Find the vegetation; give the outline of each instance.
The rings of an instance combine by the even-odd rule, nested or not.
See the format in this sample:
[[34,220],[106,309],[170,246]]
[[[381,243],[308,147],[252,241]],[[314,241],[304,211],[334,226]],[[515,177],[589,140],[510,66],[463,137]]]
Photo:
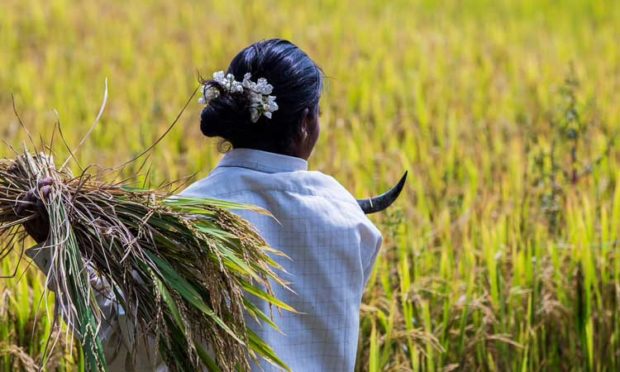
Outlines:
[[[96,116],[105,78],[109,78],[110,96],[105,116],[80,154],[80,163],[112,167],[133,157],[159,137],[197,86],[197,76],[224,68],[237,50],[258,39],[277,36],[291,39],[309,52],[330,77],[322,103],[322,135],[310,166],[334,176],[358,197],[384,191],[407,168],[411,177],[396,208],[374,219],[387,238],[364,297],[358,364],[359,370],[618,370],[620,366],[620,319],[617,314],[620,291],[620,258],[618,252],[620,213],[619,151],[616,138],[620,121],[618,39],[620,20],[620,3],[612,1],[490,0],[407,1],[333,0],[309,1],[177,1],[129,2],[4,0],[0,18],[0,127],[4,141],[17,147],[26,138],[13,115],[11,93],[30,131],[48,139],[58,122],[69,145],[77,144]],[[22,277],[0,282],[0,350],[6,351],[1,369],[18,360],[38,362],[43,337],[51,332],[45,306],[33,306],[42,293],[43,279],[31,268]],[[139,175],[136,182],[158,183],[194,174],[205,176],[218,160],[217,144],[201,137],[198,126],[199,104],[189,106],[176,127],[149,156],[150,170]],[[59,369],[70,369],[84,359],[75,353],[69,358],[54,357]],[[138,174],[138,164],[126,168],[122,177]],[[38,333],[31,333],[34,318],[41,321]],[[57,157],[69,156],[60,147]],[[4,266],[3,275],[15,265]]]
[[[47,176],[49,193],[40,192],[50,224],[49,238],[35,255],[44,254],[41,250],[51,252],[45,284],[56,292],[58,313],[74,329],[80,340],[87,371],[106,371],[109,362],[96,330],[105,328],[110,318],[119,313],[114,304],[101,307],[105,299],[118,302],[125,313],[118,322],[127,324],[128,340],[138,340],[129,346],[133,355],[144,332],[150,335],[167,365],[176,370],[196,370],[203,366],[230,371],[238,368],[249,369],[249,358],[263,357],[275,365],[286,368],[270,347],[245,325],[245,313],[278,329],[269,317],[243,295],[248,292],[288,311],[295,311],[274,297],[270,284],[286,285],[274,272],[281,268],[268,254],[276,254],[246,222],[226,209],[250,209],[258,213],[269,213],[260,209],[228,202],[162,195],[152,191],[131,190],[93,180],[87,172],[75,177],[65,168],[56,168],[52,157],[45,153],[34,155],[27,152],[14,159],[0,162],[0,237],[6,246],[0,252],[0,259],[24,254],[16,249],[26,236],[21,224],[34,216],[27,209],[32,202],[23,197]],[[50,339],[50,348],[43,348],[42,366],[46,364],[56,340]],[[14,272],[19,271],[19,259],[15,264]],[[207,349],[199,341],[206,342]]]

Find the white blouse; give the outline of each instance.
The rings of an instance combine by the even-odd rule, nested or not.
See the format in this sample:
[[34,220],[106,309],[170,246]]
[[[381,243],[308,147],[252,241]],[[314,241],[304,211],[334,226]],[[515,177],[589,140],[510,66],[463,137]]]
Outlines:
[[[274,285],[275,296],[296,309],[298,313],[273,311],[274,320],[283,333],[278,332],[267,325],[258,325],[251,317],[247,317],[248,324],[276,353],[293,371],[353,371],[358,341],[360,304],[364,287],[368,279],[382,241],[380,232],[363,213],[353,196],[333,178],[317,171],[308,171],[307,161],[299,158],[251,149],[234,149],[225,155],[216,168],[205,178],[194,183],[180,194],[186,196],[212,198],[255,205],[270,211],[276,219],[248,211],[235,211],[254,225],[269,245],[285,253],[289,259],[279,256],[273,258],[286,270],[279,275],[290,284],[291,291]],[[102,329],[102,340],[106,348],[123,349],[122,344],[132,345],[126,341],[127,327],[122,320],[122,309],[118,310]],[[152,370],[149,357],[136,355],[139,369]],[[108,361],[112,372],[127,357],[121,350],[116,358]],[[263,361],[260,366],[253,366],[254,370],[272,371],[276,368]],[[269,313],[267,304],[258,299],[252,299],[265,313]],[[140,350],[152,349],[153,345]]]

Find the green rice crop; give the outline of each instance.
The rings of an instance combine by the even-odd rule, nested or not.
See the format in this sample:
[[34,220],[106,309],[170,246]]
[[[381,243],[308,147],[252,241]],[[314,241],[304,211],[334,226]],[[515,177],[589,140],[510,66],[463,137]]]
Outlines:
[[[295,41],[321,65],[329,77],[322,103],[322,134],[309,166],[333,175],[359,198],[383,191],[407,169],[411,176],[398,204],[389,212],[373,218],[387,238],[364,297],[358,358],[359,370],[618,370],[620,366],[620,321],[617,315],[620,281],[619,237],[620,203],[617,133],[620,120],[620,54],[617,44],[620,33],[620,3],[609,0],[463,0],[427,0],[207,1],[128,1],[4,0],[0,14],[0,124],[4,141],[16,147],[26,139],[12,112],[11,93],[29,130],[48,139],[58,121],[69,144],[78,143],[97,113],[104,81],[108,77],[110,97],[106,113],[80,156],[80,163],[112,167],[133,157],[158,138],[197,85],[197,76],[223,69],[238,50],[257,39],[279,36]],[[194,174],[205,176],[218,160],[216,144],[201,137],[198,124],[200,105],[190,105],[177,126],[149,156],[150,169],[135,181],[155,184]],[[17,345],[36,360],[42,335],[29,336],[33,300],[41,291],[41,276],[29,269],[22,281],[0,282],[0,291],[6,299],[0,314],[0,345]],[[138,174],[139,164],[128,167],[120,178]],[[77,356],[58,365],[70,368],[81,359]]]
[[[249,359],[263,358],[277,366],[287,369],[270,347],[245,326],[245,313],[277,329],[276,325],[244,294],[249,293],[287,311],[295,310],[273,297],[272,284],[285,286],[274,271],[281,268],[268,254],[276,254],[246,222],[227,210],[249,209],[259,213],[269,213],[257,208],[228,202],[166,195],[153,191],[132,189],[95,180],[86,171],[76,178],[65,167],[58,168],[48,153],[31,154],[26,152],[13,159],[0,161],[0,237],[5,245],[0,251],[0,261],[15,255],[23,256],[23,242],[26,237],[21,225],[34,217],[29,210],[18,209],[15,205],[32,203],[24,196],[45,178],[53,181],[48,196],[41,195],[49,224],[49,236],[36,252],[48,251],[50,263],[45,283],[56,292],[57,321],[63,320],[75,329],[88,371],[106,371],[108,367],[105,351],[96,331],[118,310],[100,308],[97,298],[113,299],[122,306],[131,339],[139,340],[147,334],[155,341],[162,359],[169,367],[178,370],[198,369],[202,366],[229,371],[249,368]],[[45,366],[57,340],[50,337],[50,347],[45,347],[40,365]],[[14,272],[18,272],[21,259],[16,262]]]

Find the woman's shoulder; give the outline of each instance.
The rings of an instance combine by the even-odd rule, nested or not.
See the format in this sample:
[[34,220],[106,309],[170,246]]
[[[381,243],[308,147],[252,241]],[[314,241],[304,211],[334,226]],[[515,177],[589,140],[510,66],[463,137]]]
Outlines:
[[372,231],[371,234],[379,235],[372,223],[362,211],[353,195],[334,177],[319,171],[303,171],[272,173],[264,173],[238,168],[227,168],[214,171],[208,176],[190,185],[181,195],[195,197],[219,199],[242,203],[257,205],[280,214],[303,216],[304,220],[323,221],[330,224],[339,224],[342,228],[347,227]]
[[329,192],[329,195],[336,195],[351,202],[355,202],[355,199],[352,195],[337,179],[332,176],[319,171],[308,171],[309,177],[316,180],[319,185],[326,191]]
[[348,202],[356,202],[353,197],[335,178],[320,171],[302,171],[271,173],[258,172],[248,169],[236,167],[218,167],[206,177],[193,183],[183,191],[181,195],[197,197],[207,197],[214,198],[243,193],[260,193],[283,192],[321,196],[338,199]]

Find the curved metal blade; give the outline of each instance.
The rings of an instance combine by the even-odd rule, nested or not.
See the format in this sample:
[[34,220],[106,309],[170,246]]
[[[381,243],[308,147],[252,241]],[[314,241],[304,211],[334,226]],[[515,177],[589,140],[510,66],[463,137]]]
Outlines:
[[365,214],[369,214],[379,212],[384,210],[390,206],[399,196],[404,186],[407,176],[408,172],[406,170],[399,182],[391,189],[385,193],[378,196],[367,199],[357,200],[358,204]]

